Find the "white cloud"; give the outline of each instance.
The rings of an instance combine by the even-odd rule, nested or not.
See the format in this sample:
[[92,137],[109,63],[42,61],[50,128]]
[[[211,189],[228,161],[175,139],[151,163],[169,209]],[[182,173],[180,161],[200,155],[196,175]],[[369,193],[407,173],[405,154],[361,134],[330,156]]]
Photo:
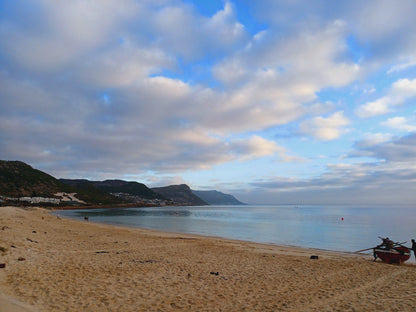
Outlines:
[[388,97],[384,97],[372,102],[369,102],[357,108],[355,112],[359,117],[364,118],[380,115],[386,114],[392,111],[391,110],[389,103],[389,99]]
[[[110,39],[110,34],[116,33],[121,23],[133,17],[136,10],[135,2],[131,0],[124,0],[117,2],[106,0],[98,2],[90,1],[86,2],[78,0],[59,2],[47,0],[42,2],[28,1],[13,4],[21,7],[15,10],[17,16],[13,16],[0,22],[0,36],[3,48],[9,56],[25,67],[41,71],[55,70],[76,60],[95,48],[104,44]],[[23,7],[33,11],[28,14]]]
[[[379,18],[387,14],[391,26],[369,15],[366,22],[360,12],[367,12],[378,3],[372,0],[361,3],[336,1],[270,1],[250,2],[258,22],[257,29],[247,29],[238,19],[240,11],[229,0],[212,16],[201,15],[191,1],[164,0],[80,1],[7,1],[13,16],[2,15],[0,23],[0,153],[2,157],[49,165],[50,172],[61,177],[119,177],[125,173],[137,176],[150,172],[165,176],[165,182],[183,171],[206,169],[220,164],[264,158],[271,162],[301,161],[301,157],[293,156],[282,144],[296,145],[291,139],[299,134],[295,129],[297,120],[304,120],[299,127],[300,133],[325,141],[337,139],[346,131],[350,121],[341,110],[350,111],[348,100],[336,100],[347,93],[350,84],[379,69],[380,64],[393,64],[390,71],[395,73],[413,65],[415,47],[413,14],[415,5],[405,0],[403,9],[395,4],[384,2],[374,13]],[[356,144],[356,152],[381,160],[410,164],[414,151],[407,140],[392,142],[392,137],[379,134],[384,129],[376,129],[377,133]],[[416,80],[402,79],[391,85],[391,89],[382,96],[373,91],[364,95],[375,99],[356,110],[362,117],[388,113],[416,96]],[[340,187],[342,178],[359,176],[372,166],[351,167],[334,165],[327,168],[334,175],[315,180],[282,179],[282,187],[323,190],[319,185]],[[385,121],[382,126],[413,132],[412,120],[395,117]],[[290,134],[278,144],[270,138],[273,131]],[[360,57],[354,58],[355,50],[365,51]],[[357,41],[357,46],[349,46],[351,36]],[[327,102],[324,97],[327,91],[332,95]],[[365,86],[379,85],[373,81]],[[384,12],[390,7],[395,12]],[[365,30],[359,25],[369,25]],[[321,167],[322,163],[310,166]]]
[[406,132],[412,132],[416,131],[416,127],[413,122],[412,124],[409,119],[405,117],[392,117],[394,118],[390,118],[380,124],[383,126],[393,129]]
[[340,111],[333,114],[326,118],[324,117],[316,117],[305,121],[300,124],[300,133],[312,136],[320,140],[327,141],[336,139],[340,137],[345,130],[342,128],[350,124],[349,119],[345,117],[342,111]]
[[393,98],[393,102],[395,105],[399,105],[408,98],[416,96],[416,79],[411,80],[407,79],[401,79],[393,83],[390,93]]
[[413,28],[413,16],[412,11],[414,8],[414,1],[405,0],[401,2],[401,5],[396,5],[390,1],[386,0],[378,0],[376,1],[369,1],[357,12],[359,24],[356,26],[361,28],[360,33],[364,36],[381,40],[397,33],[407,27]]
[[383,143],[390,141],[392,139],[392,135],[388,133],[365,133],[363,139],[358,143],[357,143],[361,148],[366,147],[374,146]]
[[413,56],[407,57],[409,58],[405,61],[395,65],[390,68],[387,72],[389,74],[390,74],[406,70],[407,69],[416,66],[416,56],[415,56],[411,55]]
[[224,8],[211,17],[200,16],[191,6],[186,5],[182,5],[177,2],[172,2],[172,5],[167,5],[159,10],[152,12],[152,17],[147,19],[152,29],[150,30],[157,38],[156,42],[159,46],[168,50],[187,59],[200,59],[202,55],[215,55],[219,52],[223,52],[242,44],[246,38],[246,34],[243,25],[239,23],[234,12],[233,6],[228,2],[224,3]]
[[416,165],[414,161],[414,156],[416,152],[416,135],[413,133],[402,137],[393,137],[389,140],[381,143],[374,142],[374,144],[368,144],[368,142],[364,143],[360,141],[355,144],[355,149],[354,153],[364,152],[368,156],[370,156],[385,162],[387,167],[389,166],[398,170],[397,173],[398,175],[402,170],[401,174],[405,173],[406,168],[413,170],[415,169]]
[[284,153],[284,148],[278,146],[274,141],[270,141],[256,135],[252,135],[249,139],[240,139],[232,141],[230,145],[232,151],[236,156],[242,160],[247,160],[267,156],[271,156],[277,153]]
[[[262,33],[262,40],[253,40],[249,47],[224,60],[214,68],[214,72],[225,85],[236,82],[235,74],[224,75],[232,68],[237,74],[255,70],[259,73],[272,70],[278,79],[308,85],[307,92],[314,92],[325,86],[342,86],[351,82],[359,76],[359,66],[343,58],[347,48],[344,39],[346,29],[343,22],[337,21],[324,26],[300,31],[294,35],[286,36],[279,36],[272,32],[268,33]],[[238,75],[242,78],[250,80],[254,77],[250,75]],[[241,79],[236,81],[241,82]]]
[[246,67],[242,64],[242,60],[238,59],[239,58],[235,58],[216,66],[213,69],[213,73],[216,78],[220,81],[229,86],[235,85],[245,80],[250,73]]
[[163,69],[175,67],[175,61],[161,50],[156,48],[140,48],[133,45],[124,43],[123,45],[119,45],[115,48],[107,50],[97,54],[94,58],[89,58],[78,65],[79,76],[87,83],[105,88],[114,87],[123,87],[140,83],[150,75],[157,73]]
[[[413,13],[416,9],[416,3],[412,0],[402,0],[398,6],[394,1],[384,0],[352,1],[325,1],[321,0],[307,1],[286,1],[265,0],[252,3],[252,10],[259,16],[270,24],[273,29],[293,29],[290,25],[297,27],[314,25],[338,19],[345,21],[349,36],[353,37],[357,41],[352,53],[359,52],[358,56],[363,72],[367,69],[372,70],[376,67],[382,66],[387,62],[391,64],[400,63],[414,55],[416,48],[416,26]],[[356,50],[358,46],[360,51]]]
[[344,203],[348,205],[386,205],[414,205],[414,194],[416,171],[416,166],[410,167],[405,173],[402,166],[389,163],[370,164],[364,163],[352,164],[329,166],[326,174],[310,179],[305,180],[295,179],[287,179],[283,177],[275,177],[259,182],[253,183],[254,190],[248,190],[243,193],[233,193],[241,199],[249,202],[254,195],[260,203],[269,204],[274,204],[278,203],[285,204],[337,204]]
[[204,25],[208,34],[212,34],[213,33],[216,39],[221,42],[221,45],[227,46],[231,43],[242,39],[245,35],[245,30],[243,25],[237,21],[236,15],[235,15],[233,6],[229,1],[225,2],[224,9],[219,11],[207,21],[206,25]]
[[[317,112],[318,106],[307,110],[303,104],[316,101],[316,93],[324,86],[343,85],[356,77],[356,65],[338,61],[343,52],[342,25],[334,23],[316,32],[303,32],[293,38],[267,37],[267,32],[262,32],[261,40],[255,35],[250,49],[244,44],[222,63],[224,80],[231,81],[229,89],[217,90],[202,85],[186,83],[182,79],[165,77],[162,71],[178,69],[177,56],[200,57],[202,51],[209,46],[208,53],[227,50],[245,37],[244,30],[237,20],[231,4],[226,3],[223,9],[210,18],[202,17],[189,7],[175,3],[156,9],[142,2],[123,22],[120,16],[113,17],[110,24],[100,30],[94,28],[86,35],[98,37],[88,45],[80,45],[68,35],[64,46],[76,46],[79,53],[69,54],[70,62],[59,58],[49,66],[59,70],[59,79],[53,74],[34,81],[15,81],[8,76],[0,91],[6,103],[14,103],[14,108],[7,111],[14,124],[21,124],[20,131],[9,129],[12,134],[3,152],[13,154],[12,141],[27,141],[24,137],[31,137],[31,152],[41,156],[47,149],[50,160],[57,157],[62,161],[77,158],[84,168],[100,168],[107,176],[110,171],[121,173],[149,170],[175,172],[192,168],[206,168],[235,159],[245,160],[275,155],[281,161],[299,161],[298,157],[289,155],[285,149],[274,142],[255,136],[243,141],[226,141],[234,135],[267,128],[292,122],[308,112]],[[340,135],[335,125],[327,125],[326,133],[318,133],[321,138],[329,139]],[[149,21],[144,27],[142,21],[135,26],[131,23],[137,16]],[[47,133],[54,133],[56,138],[43,140]],[[34,110],[42,121],[31,120]],[[54,18],[55,27],[59,30],[59,21]],[[69,10],[67,20],[76,12]],[[99,45],[115,39],[111,45]],[[62,70],[62,65],[75,64]],[[220,39],[213,38],[219,33],[223,34]],[[177,31],[184,37],[174,37]],[[26,63],[29,72],[34,69]],[[121,160],[116,166],[113,159]],[[12,65],[14,57],[7,60]]]
[[[258,130],[264,128],[289,123],[318,109],[318,105],[308,108],[317,98],[317,92],[326,87],[340,87],[350,83],[360,75],[360,69],[358,65],[343,58],[347,48],[344,41],[345,31],[345,22],[336,21],[324,26],[301,31],[291,36],[277,36],[271,33],[262,32],[262,40],[254,39],[246,49],[238,51],[215,66],[213,72],[216,78],[220,80],[228,91],[222,102],[221,107],[218,111],[228,120],[233,118],[240,122],[226,126],[232,131]],[[320,137],[335,137],[339,136],[331,129],[327,134],[321,133]]]
[[385,96],[378,99],[374,101],[370,102],[358,107],[355,112],[358,116],[364,118],[371,117],[388,113],[394,110],[395,107],[405,104],[409,99],[416,97],[416,79],[412,80],[406,79],[400,79],[392,84],[390,89]]
[[[247,201],[255,194],[261,197],[262,203],[274,204],[279,203],[285,204],[289,203],[298,204],[302,203],[309,204],[364,204],[369,205],[414,204],[414,190],[416,186],[416,164],[413,159],[416,151],[415,134],[407,136],[389,139],[382,134],[370,144],[370,139],[365,143],[359,142],[355,145],[356,150],[364,152],[361,156],[373,157],[375,161],[370,162],[340,163],[328,164],[325,173],[308,179],[277,177],[264,178],[251,184],[256,190],[243,193],[234,193],[240,198]],[[360,156],[355,153],[349,156]]]

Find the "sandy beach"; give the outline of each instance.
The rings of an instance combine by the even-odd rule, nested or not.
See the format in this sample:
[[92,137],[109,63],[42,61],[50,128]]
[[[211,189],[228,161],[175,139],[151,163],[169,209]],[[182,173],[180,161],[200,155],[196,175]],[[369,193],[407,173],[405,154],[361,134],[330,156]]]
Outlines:
[[[0,264],[5,262],[6,268],[0,268],[0,312],[99,311],[335,311],[416,311],[416,266],[412,264],[390,265],[379,262],[374,263],[371,256],[359,256],[321,251],[250,243],[222,239],[118,227],[59,218],[40,208],[23,209],[12,207],[0,207],[0,247],[6,251],[0,253]],[[317,255],[319,259],[310,259],[310,255]]]

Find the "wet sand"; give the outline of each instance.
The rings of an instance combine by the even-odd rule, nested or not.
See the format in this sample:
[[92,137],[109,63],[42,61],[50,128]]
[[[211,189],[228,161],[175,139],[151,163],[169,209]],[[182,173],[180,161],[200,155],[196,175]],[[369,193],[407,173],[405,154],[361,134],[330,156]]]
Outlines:
[[[416,266],[412,264],[390,265],[379,262],[374,263],[371,256],[360,256],[305,249],[275,246],[213,238],[126,228],[59,218],[42,209],[23,209],[11,207],[0,207],[0,247],[6,248],[5,252],[0,252],[0,263],[6,263],[6,267],[0,269],[0,312],[20,311],[27,312],[46,311],[276,311],[416,311]],[[310,259],[310,255],[318,255],[319,260]]]

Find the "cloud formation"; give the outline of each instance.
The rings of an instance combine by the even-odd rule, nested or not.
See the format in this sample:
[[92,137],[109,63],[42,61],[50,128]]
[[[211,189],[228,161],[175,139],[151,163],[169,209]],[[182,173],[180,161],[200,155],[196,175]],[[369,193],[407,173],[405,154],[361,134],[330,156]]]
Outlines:
[[[25,0],[1,2],[0,24],[0,158],[26,161],[59,177],[111,178],[144,177],[150,182],[160,179],[182,181],[190,171],[202,174],[218,166],[241,164],[240,170],[249,164],[256,164],[259,169],[257,180],[240,187],[304,189],[309,196],[312,191],[322,191],[321,185],[342,187],[342,179],[354,189],[377,174],[387,179],[386,168],[380,171],[386,161],[393,167],[393,158],[410,154],[415,115],[411,105],[416,97],[415,60],[416,42],[414,17],[415,3],[410,0],[402,1],[400,6],[390,1],[339,1],[329,4],[325,1],[265,1],[245,3],[226,1],[211,14],[202,14],[198,5],[188,1],[173,0],[149,1],[126,0],[80,1]],[[348,171],[358,177],[349,184]],[[315,170],[322,170],[318,177],[310,178]],[[206,178],[195,183],[206,185],[210,181]],[[271,172],[279,172],[278,176],[269,177],[269,167]],[[350,159],[348,164],[343,163],[343,157]]]
[[416,97],[416,79],[411,80],[407,79],[401,79],[393,83],[387,95],[376,100],[365,104],[357,108],[356,113],[358,116],[363,118],[372,117],[378,115],[383,115],[393,111],[395,107],[405,104],[408,100]]
[[[107,1],[102,3],[75,1],[63,5],[52,1],[35,2],[26,3],[35,14],[11,5],[14,14],[1,23],[1,40],[5,47],[2,59],[2,91],[9,128],[4,130],[15,137],[7,139],[6,151],[23,142],[30,141],[28,150],[37,155],[49,155],[64,162],[66,158],[75,158],[78,153],[80,162],[95,163],[88,157],[100,155],[100,165],[107,164],[108,171],[112,158],[119,157],[130,163],[134,154],[139,168],[152,168],[156,170],[181,170],[185,167],[206,167],[229,160],[230,156],[205,157],[200,160],[192,150],[202,151],[207,143],[222,154],[247,159],[269,155],[274,148],[264,149],[264,140],[257,136],[258,147],[254,149],[253,138],[247,142],[251,148],[241,149],[242,141],[228,144],[230,135],[291,122],[303,115],[302,104],[316,98],[315,93],[324,86],[331,84],[342,85],[350,81],[354,75],[356,65],[336,62],[337,53],[344,48],[340,45],[342,26],[336,23],[315,33],[303,33],[293,38],[282,40],[269,33],[270,41],[255,36],[251,39],[237,18],[231,3],[226,2],[223,8],[211,17],[200,16],[193,7],[175,2],[158,5],[146,2],[126,1],[121,2]],[[225,92],[201,85],[195,85],[178,78],[170,78],[163,75],[165,70],[178,71],[178,56],[188,60],[200,60],[232,49],[232,53],[217,64],[213,71],[224,85],[229,85],[234,78],[240,81],[240,86],[233,86]],[[247,76],[227,78],[228,67],[238,63],[242,65],[232,72],[251,73]],[[13,157],[28,159],[30,155],[23,150]],[[145,18],[148,23],[136,23],[138,18]],[[52,133],[57,138],[41,140]],[[314,75],[321,72],[320,78]]]
[[[362,156],[371,157],[378,161],[353,164],[344,163],[334,164],[328,164],[326,173],[308,180],[298,179],[289,179],[281,177],[266,179],[252,183],[254,190],[239,194],[240,198],[247,199],[254,194],[261,194],[262,202],[267,203],[274,201],[283,204],[312,204],[345,203],[356,205],[393,205],[397,204],[408,205],[414,203],[413,192],[416,186],[416,166],[414,162],[414,156],[416,152],[416,134],[390,140],[380,143],[356,142],[356,150],[350,157]],[[401,198],[398,202],[396,195]]]
[[409,120],[405,117],[392,117],[394,118],[390,118],[380,124],[384,126],[401,131],[408,132],[416,132],[416,125]]
[[343,131],[343,127],[347,126],[350,122],[344,115],[342,111],[333,114],[327,118],[323,117],[316,117],[301,123],[300,128],[301,133],[315,137],[317,139],[326,141],[335,139],[339,138]]

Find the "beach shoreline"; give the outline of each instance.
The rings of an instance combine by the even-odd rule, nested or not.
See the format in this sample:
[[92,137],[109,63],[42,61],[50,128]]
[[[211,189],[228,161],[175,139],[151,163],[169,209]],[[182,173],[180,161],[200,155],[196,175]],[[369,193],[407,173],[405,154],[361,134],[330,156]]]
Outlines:
[[[221,240],[238,243],[239,242],[247,244],[253,244],[254,249],[262,246],[269,247],[277,247],[279,250],[283,248],[284,252],[295,253],[295,255],[297,250],[300,254],[304,254],[304,252],[309,251],[311,255],[315,253],[320,253],[335,256],[368,257],[369,253],[357,253],[350,251],[333,250],[321,248],[308,247],[273,243],[266,243],[258,241],[254,241],[241,239],[235,239],[222,236],[215,236],[206,234],[188,233],[167,230],[165,231],[156,229],[146,228],[126,224],[126,225],[113,224],[111,223],[97,221],[89,217],[89,221],[90,224],[94,223],[103,225],[107,225],[113,228],[126,228],[142,230],[157,235],[166,235],[169,237],[173,235],[178,236],[178,235],[186,237],[205,239]],[[60,211],[70,210],[101,209],[98,207],[96,208],[63,209],[55,209],[51,210],[47,209],[52,215],[77,221],[81,221],[83,219],[59,214]],[[104,207],[103,209],[126,208],[126,207]],[[138,207],[127,207],[128,208],[156,208],[154,207]],[[158,208],[167,208],[165,207],[155,207]],[[174,209],[174,206],[170,207]]]
[[[0,270],[0,312],[6,303],[16,305],[16,311],[232,311],[394,311],[416,311],[416,301],[413,297],[416,290],[416,266],[409,264],[399,266],[372,262],[372,257],[339,252],[255,243],[189,234],[173,233],[123,227],[56,217],[44,209],[32,208],[0,207],[0,247],[7,249],[0,257],[0,263],[5,263],[6,267]],[[313,254],[319,259],[310,259]]]

